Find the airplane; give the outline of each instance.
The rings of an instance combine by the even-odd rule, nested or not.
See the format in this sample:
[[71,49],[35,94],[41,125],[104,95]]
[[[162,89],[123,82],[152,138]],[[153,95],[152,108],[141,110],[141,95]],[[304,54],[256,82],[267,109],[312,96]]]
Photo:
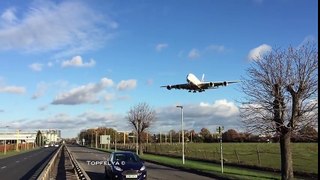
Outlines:
[[207,89],[215,89],[221,86],[226,86],[233,83],[237,83],[241,81],[230,81],[212,82],[205,82],[204,79],[204,73],[201,80],[201,82],[194,74],[190,73],[189,73],[186,78],[186,80],[188,83],[183,84],[179,84],[162,86],[160,87],[165,87],[169,90],[174,89],[184,89],[189,91],[187,92],[192,92],[194,93],[199,92],[203,92]]

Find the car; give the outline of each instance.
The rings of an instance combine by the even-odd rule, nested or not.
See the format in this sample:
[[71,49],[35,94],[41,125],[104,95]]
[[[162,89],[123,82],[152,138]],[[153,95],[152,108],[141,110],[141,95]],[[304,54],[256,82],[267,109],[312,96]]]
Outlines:
[[56,144],[53,146],[58,147],[59,147],[59,144]]
[[44,147],[49,147],[49,145],[47,144],[45,144]]
[[129,151],[123,151],[119,152],[112,152],[109,156],[109,157],[105,166],[105,175],[107,179],[117,179],[121,180],[126,179],[134,179],[143,180],[147,179],[147,171],[143,161],[141,160],[137,154]]

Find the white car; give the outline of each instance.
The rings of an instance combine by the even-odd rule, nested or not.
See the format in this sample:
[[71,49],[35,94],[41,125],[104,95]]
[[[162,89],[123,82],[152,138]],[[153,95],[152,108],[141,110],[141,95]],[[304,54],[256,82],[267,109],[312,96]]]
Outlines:
[[49,147],[49,145],[47,144],[45,145],[43,146],[45,147]]
[[59,144],[56,144],[53,146],[58,147],[59,147]]

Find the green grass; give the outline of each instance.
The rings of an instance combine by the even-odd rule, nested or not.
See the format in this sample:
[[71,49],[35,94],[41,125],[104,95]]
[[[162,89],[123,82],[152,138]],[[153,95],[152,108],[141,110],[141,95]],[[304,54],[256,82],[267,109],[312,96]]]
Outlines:
[[181,161],[181,159],[167,157],[154,155],[146,154],[145,154],[141,156],[142,159],[147,160],[153,161],[166,165],[168,165],[181,168],[189,169],[193,169],[213,174],[217,176],[222,177],[233,179],[281,179],[280,174],[278,173],[273,173],[258,171],[245,169],[243,168],[238,168],[234,167],[224,166],[224,172],[222,175],[221,170],[221,166],[217,164],[201,162],[198,161],[186,160],[184,166]]
[[[232,167],[228,166],[224,166],[224,173],[221,172],[221,168],[220,164],[209,163],[190,160],[186,160],[184,165],[182,164],[182,160],[180,159],[163,156],[147,154],[143,154],[145,155],[140,156],[140,158],[146,161],[156,162],[157,163],[165,165],[168,165],[172,167],[180,168],[188,170],[188,169],[195,170],[203,172],[212,174],[217,177],[225,178],[230,179],[237,179],[250,180],[255,179],[260,180],[281,179],[280,174],[278,173],[267,172],[248,169],[242,168]],[[113,152],[113,150],[99,149],[100,150],[108,152]]]
[[[231,163],[236,163],[271,168],[279,170],[281,166],[280,155],[280,147],[279,143],[223,143],[223,155],[226,162]],[[294,171],[299,172],[311,173],[318,174],[318,143],[292,143],[293,163],[293,167]],[[220,161],[220,143],[186,143],[185,146],[186,153],[186,157],[193,158],[209,160],[213,160]],[[172,155],[181,156],[181,144],[148,144],[147,147],[148,152],[157,153],[165,155]],[[260,164],[258,158],[258,154],[260,159]]]
[[[164,156],[148,154],[143,154],[145,155],[139,156],[144,160],[159,163],[164,165],[168,165],[174,167],[186,169],[191,169],[208,173],[212,174],[217,177],[232,179],[242,179],[247,180],[256,179],[260,179],[264,180],[269,179],[281,179],[280,173],[277,173],[266,171],[255,170],[251,169],[232,166],[227,166],[229,165],[224,164],[224,174],[221,173],[221,165],[219,164],[205,162],[190,160],[186,160],[183,166],[181,158],[176,158]],[[299,152],[307,147],[311,147],[310,151],[317,152],[317,148],[315,146],[308,144],[301,144],[294,148],[297,148],[293,151],[297,151]],[[243,148],[247,150],[254,149],[253,147],[244,146]],[[306,179],[303,177],[295,176],[295,179]],[[98,149],[104,151],[111,152],[114,150]],[[204,148],[202,147],[207,145],[203,144],[199,144],[199,148]],[[268,161],[275,161],[272,159],[268,159]],[[309,156],[313,157],[312,152]],[[243,145],[235,145],[239,147]],[[233,144],[228,144],[231,146]],[[271,150],[278,151],[273,149]],[[250,144],[253,145],[255,144]]]

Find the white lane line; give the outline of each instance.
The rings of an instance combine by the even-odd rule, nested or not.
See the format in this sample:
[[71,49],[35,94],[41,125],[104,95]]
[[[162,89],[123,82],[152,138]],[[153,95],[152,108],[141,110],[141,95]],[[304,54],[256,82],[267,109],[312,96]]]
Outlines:
[[4,169],[8,166],[4,166],[2,167],[0,168],[3,169]]
[[19,163],[21,161],[16,161],[16,163]]

